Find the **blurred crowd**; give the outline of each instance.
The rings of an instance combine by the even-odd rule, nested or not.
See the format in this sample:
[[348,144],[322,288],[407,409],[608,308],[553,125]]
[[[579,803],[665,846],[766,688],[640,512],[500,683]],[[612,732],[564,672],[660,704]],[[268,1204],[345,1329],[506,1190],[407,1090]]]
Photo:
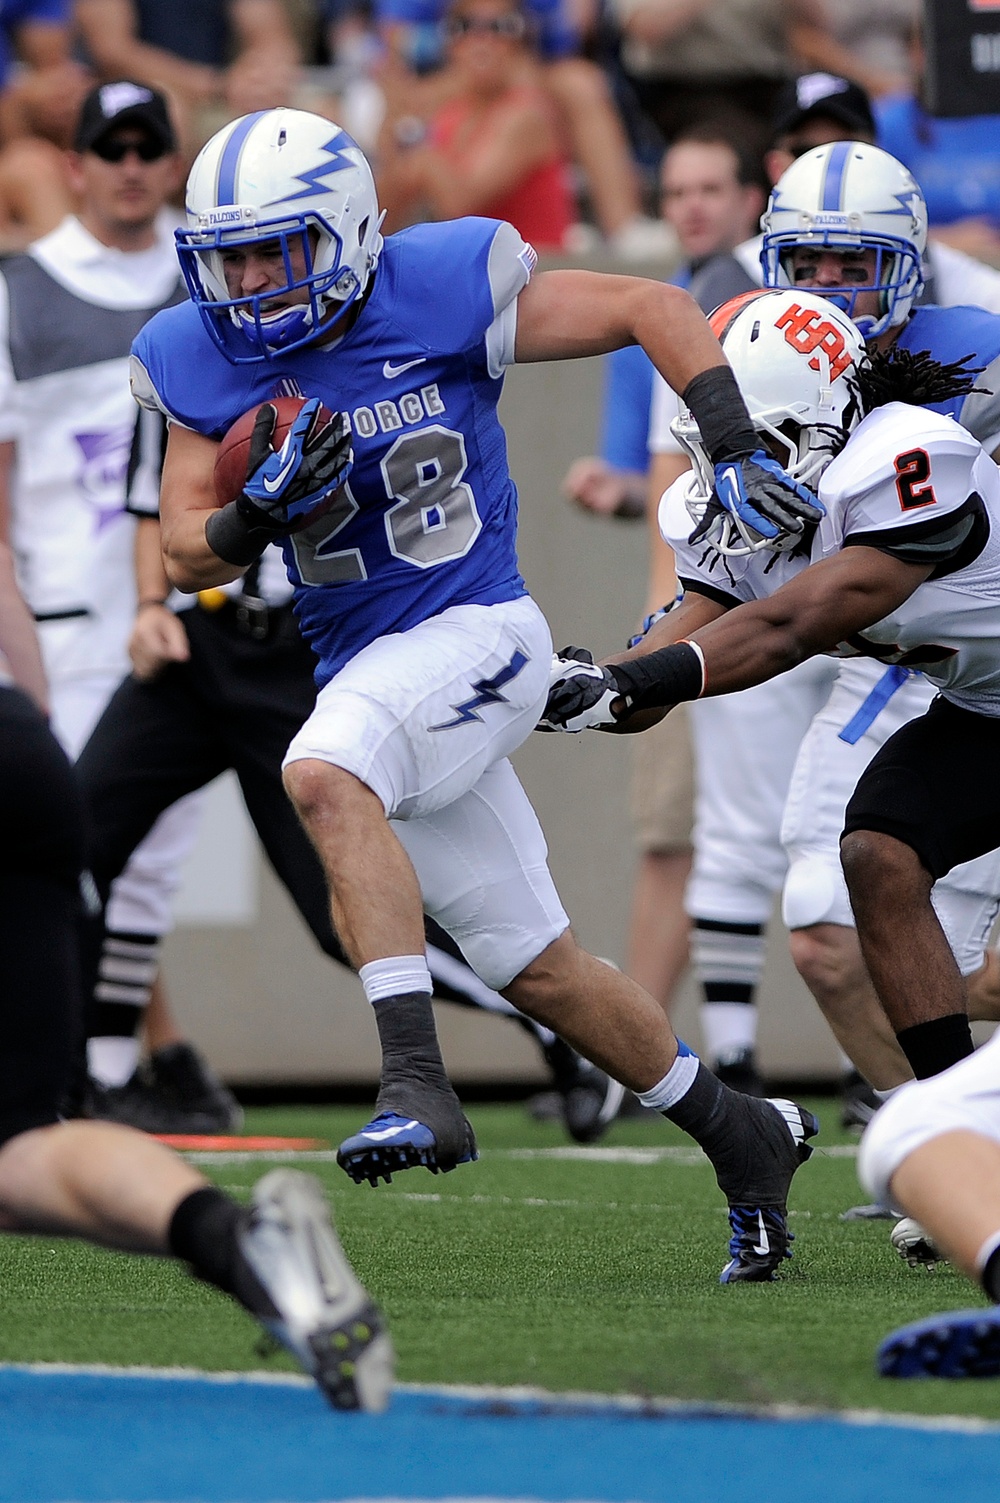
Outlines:
[[64,158],[81,101],[93,84],[130,77],[167,92],[187,159],[229,118],[283,104],[327,114],[357,137],[374,165],[390,231],[418,220],[478,213],[509,219],[541,252],[582,252],[606,245],[616,255],[637,260],[677,253],[676,237],[659,216],[657,172],[664,150],[680,136],[708,126],[763,163],[788,81],[800,75],[844,77],[868,92],[874,103],[878,141],[912,169],[928,196],[932,225],[956,247],[989,260],[1000,256],[1000,171],[992,116],[966,121],[933,121],[921,106],[920,0],[318,0],[6,0],[0,7],[0,252],[19,249],[56,225],[74,205]]

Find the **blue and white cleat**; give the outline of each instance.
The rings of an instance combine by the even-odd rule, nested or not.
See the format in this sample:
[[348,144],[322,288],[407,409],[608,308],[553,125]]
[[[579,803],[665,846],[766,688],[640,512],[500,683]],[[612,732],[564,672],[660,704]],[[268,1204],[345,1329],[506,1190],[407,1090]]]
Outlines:
[[895,1330],[881,1342],[876,1355],[876,1369],[879,1376],[901,1378],[937,1377],[946,1378],[988,1378],[1000,1376],[1000,1308],[953,1311],[924,1319]]
[[448,1172],[459,1164],[477,1160],[478,1151],[471,1123],[460,1113],[462,1127],[458,1135],[448,1134],[454,1141],[440,1143],[432,1129],[416,1119],[393,1112],[381,1112],[356,1134],[344,1141],[338,1149],[337,1162],[357,1184],[366,1180],[374,1187],[380,1178],[389,1183],[393,1172],[423,1165],[433,1173]]
[[795,1236],[789,1231],[785,1211],[774,1207],[752,1209],[744,1206],[734,1206],[728,1211],[732,1234],[729,1245],[730,1259],[720,1275],[719,1282],[723,1284],[738,1282],[774,1282],[782,1261],[792,1258],[791,1245]]
[[731,1234],[729,1247],[730,1259],[720,1275],[720,1283],[772,1282],[784,1261],[790,1258],[793,1238],[787,1223],[787,1194],[796,1171],[813,1153],[809,1141],[820,1131],[817,1117],[794,1102],[783,1099],[762,1099],[730,1093],[730,1108],[741,1117],[740,1138],[744,1152],[744,1168],[738,1179],[734,1175],[723,1187],[728,1197]]

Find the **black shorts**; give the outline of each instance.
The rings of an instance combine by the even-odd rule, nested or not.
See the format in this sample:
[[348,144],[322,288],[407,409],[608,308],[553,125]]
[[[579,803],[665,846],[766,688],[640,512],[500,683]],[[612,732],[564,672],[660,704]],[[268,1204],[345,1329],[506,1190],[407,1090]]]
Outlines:
[[881,748],[862,775],[846,809],[844,834],[866,829],[888,834],[912,848],[936,881],[957,865],[1000,847],[1000,718],[961,709],[939,696],[926,713],[902,727]]
[[82,1032],[77,935],[80,871],[83,858],[82,807],[72,767],[34,705],[19,691],[0,687],[0,944],[0,1144],[26,1130],[55,1122],[67,1087]]

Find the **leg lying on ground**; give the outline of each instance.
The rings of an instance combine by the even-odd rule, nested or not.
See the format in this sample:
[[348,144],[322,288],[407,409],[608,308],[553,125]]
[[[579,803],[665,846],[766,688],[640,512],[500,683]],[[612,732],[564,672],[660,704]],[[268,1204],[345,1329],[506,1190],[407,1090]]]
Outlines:
[[[858,1176],[875,1197],[914,1218],[967,1276],[979,1284],[993,1304],[1000,1302],[1000,1092],[997,1087],[1000,1039],[996,1039],[972,1056],[935,1077],[906,1086],[877,1115],[862,1141]],[[1000,1374],[1000,1310],[952,1311],[894,1331],[880,1346],[876,1365],[887,1376],[994,1376]]]
[[32,1129],[9,1139],[0,1150],[0,1229],[78,1237],[121,1250],[177,1257],[188,1264],[193,1274],[233,1297],[300,1361],[335,1408],[383,1409],[387,1400],[392,1377],[392,1348],[380,1314],[354,1274],[335,1236],[318,1181],[294,1171],[276,1170],[257,1184],[248,1212],[167,1149],[137,1131],[107,1123],[69,1122]]

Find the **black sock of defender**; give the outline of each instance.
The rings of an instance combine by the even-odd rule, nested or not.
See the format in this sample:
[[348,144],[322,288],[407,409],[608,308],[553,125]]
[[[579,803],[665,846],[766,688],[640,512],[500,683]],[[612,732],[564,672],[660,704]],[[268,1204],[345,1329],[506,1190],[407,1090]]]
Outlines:
[[239,1247],[238,1233],[250,1223],[250,1213],[214,1186],[206,1186],[193,1192],[183,1199],[172,1216],[168,1231],[168,1243],[171,1253],[188,1264],[192,1273],[202,1281],[213,1285],[236,1300],[253,1315],[265,1320],[280,1314]]
[[955,1013],[905,1028],[897,1032],[896,1038],[918,1080],[934,1076],[972,1054],[974,1049],[968,1017],[963,1013]]
[[192,1192],[181,1201],[172,1216],[168,1231],[168,1245],[173,1255],[189,1264],[195,1276],[229,1294],[235,1294],[235,1267],[238,1255],[236,1234],[247,1213],[228,1196],[214,1186],[206,1186]]
[[663,1114],[687,1133],[701,1146],[715,1169],[717,1181],[730,1204],[784,1207],[791,1176],[810,1150],[796,1143],[781,1113],[767,1101],[745,1096],[727,1087],[700,1061],[693,1083],[681,1100]]
[[981,1273],[981,1283],[986,1296],[995,1304],[1000,1304],[1000,1246],[997,1246],[990,1255]]

